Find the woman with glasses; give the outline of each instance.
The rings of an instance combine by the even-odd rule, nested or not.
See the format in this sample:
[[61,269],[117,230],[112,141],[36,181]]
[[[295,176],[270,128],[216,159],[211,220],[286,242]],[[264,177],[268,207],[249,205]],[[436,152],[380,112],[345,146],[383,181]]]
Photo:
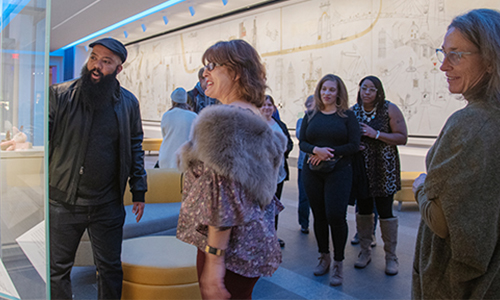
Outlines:
[[[330,285],[337,286],[343,284],[343,263],[348,231],[346,219],[347,208],[351,191],[352,179],[351,155],[358,151],[360,139],[360,129],[353,112],[349,110],[347,90],[341,78],[332,74],[327,74],[318,82],[314,95],[315,104],[313,110],[305,115],[300,130],[300,149],[307,154],[302,171],[304,187],[314,216],[314,233],[318,244],[319,262],[313,273],[317,276],[327,274],[332,264],[330,276]],[[333,265],[331,261],[331,255],[329,249],[329,237],[331,231],[333,246]]]
[[284,207],[275,196],[279,168],[284,156],[287,140],[284,134],[270,129],[259,110],[265,99],[265,69],[256,50],[243,40],[217,42],[203,54],[202,60],[206,67],[203,75],[207,80],[206,95],[220,100],[223,105],[211,106],[202,110],[193,126],[190,139],[180,150],[179,157],[180,168],[184,173],[183,199],[177,229],[177,238],[198,247],[197,266],[201,294],[203,299],[251,299],[253,288],[260,276],[271,276],[281,263],[281,252],[274,225],[275,214]]
[[422,174],[415,180],[413,188],[421,213],[421,221],[417,238],[413,270],[412,299],[500,299],[500,195],[500,159],[498,155],[500,147],[500,55],[500,11],[486,9],[477,9],[456,17],[448,27],[442,47],[437,53],[442,63],[440,69],[445,73],[450,93],[461,94],[467,101],[467,106],[450,116],[426,157],[427,174]]
[[[380,225],[385,253],[385,274],[395,276],[398,272],[398,263],[396,251],[398,228],[398,219],[393,214],[392,207],[395,193],[401,189],[400,172],[400,161],[397,146],[406,144],[408,135],[406,124],[403,114],[397,106],[385,99],[385,93],[380,79],[374,76],[367,76],[360,81],[357,102],[352,108],[361,127],[362,136],[360,149],[363,155],[366,171],[368,187],[368,197],[358,197],[357,201],[358,211],[356,215],[356,224],[361,250],[355,263],[355,268],[364,268],[371,262],[371,247],[374,224],[374,204],[379,215]],[[362,172],[359,176],[366,176]],[[367,180],[360,180],[361,183]]]

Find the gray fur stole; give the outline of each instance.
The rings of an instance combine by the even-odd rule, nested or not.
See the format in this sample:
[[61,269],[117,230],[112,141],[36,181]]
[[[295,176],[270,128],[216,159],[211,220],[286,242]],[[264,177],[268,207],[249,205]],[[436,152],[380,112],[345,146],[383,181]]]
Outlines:
[[240,183],[247,192],[256,198],[262,207],[268,205],[273,198],[277,185],[278,169],[281,163],[286,147],[286,138],[284,134],[274,132],[267,124],[261,115],[257,115],[250,110],[228,105],[209,106],[201,112],[193,125],[190,140],[183,145],[178,152],[178,161],[179,169],[183,172],[189,169],[191,163],[198,160],[214,170],[218,174]]

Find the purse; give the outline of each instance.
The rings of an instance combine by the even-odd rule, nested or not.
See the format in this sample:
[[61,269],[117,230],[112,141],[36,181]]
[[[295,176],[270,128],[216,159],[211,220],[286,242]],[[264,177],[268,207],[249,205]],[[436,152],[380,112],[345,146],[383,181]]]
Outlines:
[[332,158],[331,159],[322,161],[317,165],[313,165],[308,162],[309,169],[313,171],[321,172],[326,173],[333,171],[334,168],[336,164],[342,157],[343,156],[336,156]]

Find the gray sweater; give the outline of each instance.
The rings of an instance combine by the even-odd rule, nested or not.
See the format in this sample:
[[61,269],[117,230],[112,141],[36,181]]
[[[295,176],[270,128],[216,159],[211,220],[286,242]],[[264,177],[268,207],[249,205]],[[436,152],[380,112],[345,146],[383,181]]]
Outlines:
[[416,243],[413,273],[412,299],[468,299],[500,298],[500,158],[498,154],[500,150],[500,101],[491,99],[470,101],[467,107],[454,113],[448,120],[435,143],[429,151],[426,160],[427,178],[416,194],[418,202],[439,200],[449,233],[444,239],[435,234],[426,223],[425,218],[421,222]]

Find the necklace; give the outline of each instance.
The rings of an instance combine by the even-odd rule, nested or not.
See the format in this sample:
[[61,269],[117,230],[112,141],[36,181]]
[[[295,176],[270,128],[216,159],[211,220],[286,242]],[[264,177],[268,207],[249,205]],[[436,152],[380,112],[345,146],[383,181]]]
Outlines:
[[361,116],[362,120],[368,123],[376,117],[376,113],[377,107],[375,106],[371,111],[367,111],[364,109],[364,105],[361,105],[362,112]]

